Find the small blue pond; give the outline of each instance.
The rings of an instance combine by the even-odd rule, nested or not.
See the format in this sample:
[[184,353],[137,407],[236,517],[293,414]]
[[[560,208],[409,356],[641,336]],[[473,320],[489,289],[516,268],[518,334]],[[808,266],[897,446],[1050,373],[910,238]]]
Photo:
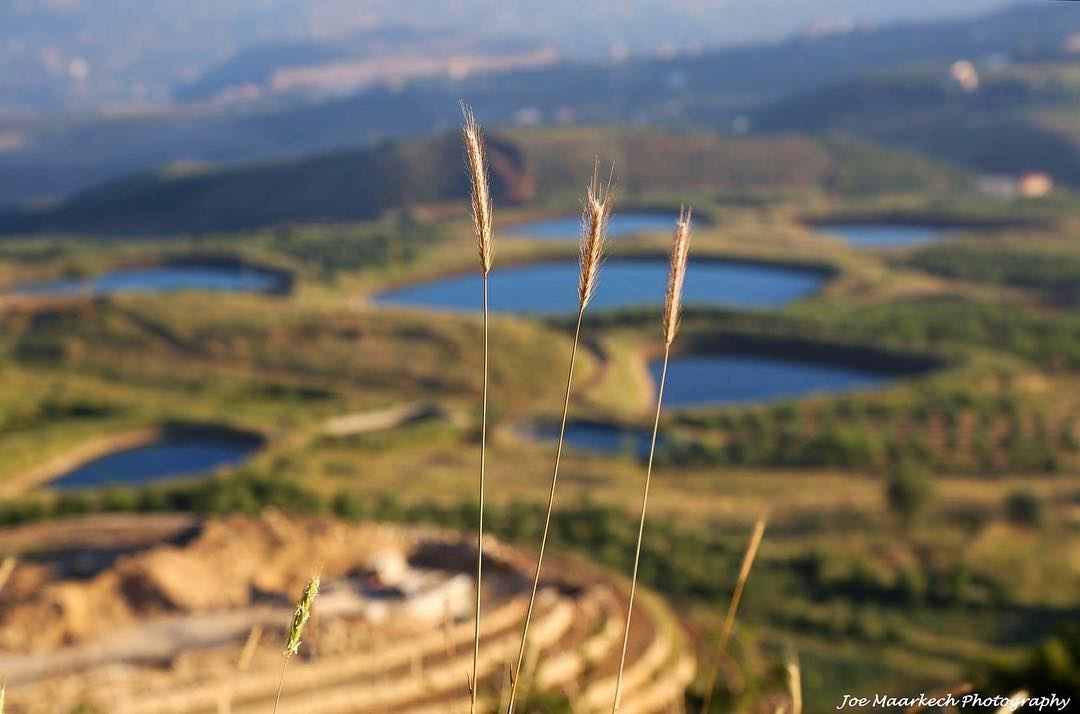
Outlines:
[[[673,232],[678,216],[675,212],[640,212],[638,213],[615,213],[609,222],[608,235],[613,238],[640,233],[660,232],[667,233]],[[505,230],[508,235],[531,238],[576,240],[579,236],[581,223],[579,215],[548,219],[512,225]]]
[[82,294],[100,295],[122,293],[164,293],[184,291],[227,292],[277,292],[287,288],[287,278],[272,271],[247,267],[209,266],[159,266],[118,270],[95,277],[48,280],[17,285],[10,291],[14,294],[29,296],[68,296]]
[[[611,424],[589,421],[572,421],[567,424],[565,436],[565,443],[568,447],[586,451],[614,454],[619,453],[632,454],[639,459],[647,458],[652,434]],[[558,438],[558,424],[545,423],[529,427],[525,432],[526,436],[534,440],[541,441],[556,442]],[[664,443],[662,437],[658,436],[658,444]]]
[[[670,360],[664,398],[664,406],[673,408],[761,402],[801,396],[819,392],[835,392],[882,385],[891,380],[890,375],[850,368],[764,357],[719,356],[678,356]],[[653,361],[649,367],[654,379],[659,380],[663,363]]]
[[[717,305],[746,308],[776,308],[815,292],[823,285],[824,277],[818,273],[806,270],[707,260],[692,261],[687,273],[684,297],[686,304]],[[491,309],[495,311],[534,314],[574,313],[578,305],[578,264],[575,259],[494,269],[490,276]],[[666,260],[611,259],[601,269],[598,287],[589,309],[597,310],[661,304],[664,298],[668,268]],[[380,294],[376,298],[377,303],[455,310],[480,310],[483,281],[477,273],[470,273],[412,285]]]
[[192,437],[165,440],[114,452],[80,465],[49,483],[49,487],[61,489],[91,488],[109,484],[136,485],[167,479],[197,475],[243,462],[258,449],[255,440]]
[[815,229],[823,233],[836,236],[853,245],[864,247],[874,247],[885,248],[918,245],[941,239],[949,234],[939,227],[883,224],[832,224],[830,225],[818,225]]

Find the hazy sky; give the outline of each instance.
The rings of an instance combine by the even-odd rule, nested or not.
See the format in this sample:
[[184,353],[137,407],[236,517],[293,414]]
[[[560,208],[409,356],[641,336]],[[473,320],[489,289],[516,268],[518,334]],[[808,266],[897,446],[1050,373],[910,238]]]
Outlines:
[[157,0],[0,0],[0,110],[7,106],[50,107],[165,100],[175,87],[195,78],[242,50],[267,43],[354,36],[357,31],[404,27],[445,29],[507,40],[524,37],[553,44],[565,58],[591,58],[630,53],[676,52],[781,38],[815,25],[843,27],[845,22],[880,24],[900,20],[931,20],[950,16],[979,14],[1007,4],[1006,0],[519,0]]

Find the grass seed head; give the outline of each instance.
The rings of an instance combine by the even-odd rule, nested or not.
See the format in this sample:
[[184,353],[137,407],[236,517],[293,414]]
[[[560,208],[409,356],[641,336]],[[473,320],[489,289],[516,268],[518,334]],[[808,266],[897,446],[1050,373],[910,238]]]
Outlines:
[[692,226],[690,209],[682,208],[676,224],[670,258],[670,266],[663,318],[663,329],[665,344],[670,346],[675,338],[678,328],[689,249]]
[[482,133],[471,110],[463,102],[462,109],[464,116],[463,135],[467,158],[471,188],[472,216],[482,274],[486,277],[490,271],[493,260],[493,236],[492,209],[487,162]]
[[312,608],[319,591],[320,579],[317,575],[310,579],[297,606],[293,619],[284,653],[288,656],[297,654],[301,643],[301,636],[304,628],[311,615]]
[[586,199],[583,206],[580,251],[579,303],[581,309],[585,308],[595,292],[600,266],[603,260],[609,220],[611,213],[611,186],[610,177],[607,186],[602,186],[598,180],[598,161],[588,189]]

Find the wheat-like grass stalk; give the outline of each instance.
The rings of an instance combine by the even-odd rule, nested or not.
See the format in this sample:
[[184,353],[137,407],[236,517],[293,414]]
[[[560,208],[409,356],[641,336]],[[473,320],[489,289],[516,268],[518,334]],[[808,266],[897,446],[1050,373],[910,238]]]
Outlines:
[[670,256],[670,267],[662,322],[665,347],[662,370],[659,385],[646,474],[642,497],[638,532],[623,639],[612,709],[613,714],[618,711],[620,700],[639,566],[658,431],[671,347],[677,332],[692,229],[690,209],[682,209],[676,224]]
[[594,296],[598,280],[599,271],[603,261],[608,225],[611,213],[610,177],[606,189],[600,186],[598,175],[599,165],[597,161],[583,208],[580,247],[579,307],[582,312]]
[[0,714],[4,714],[3,713],[5,706],[6,684],[0,684]]
[[[262,635],[262,625],[256,624],[251,628],[243,646],[237,662],[236,668],[238,672],[245,672],[249,669]],[[230,680],[223,687],[218,700],[218,708],[219,714],[230,714],[234,683]]]
[[295,610],[283,653],[285,658],[279,680],[279,684],[273,710],[275,714],[279,705],[283,689],[287,667],[293,655],[299,652],[303,630],[310,617],[314,603],[318,595],[320,584],[320,578],[317,574],[309,580]]
[[256,650],[262,638],[263,629],[261,625],[256,624],[251,629],[239,656],[237,664],[237,670],[241,672],[246,672],[250,667]]
[[487,163],[482,133],[470,108],[462,103],[462,109],[464,116],[463,137],[466,150],[471,190],[472,215],[482,274],[486,278],[491,268],[493,260],[493,236],[492,205]]
[[677,333],[682,305],[682,298],[689,252],[692,224],[691,209],[681,209],[674,236],[670,260],[671,262],[665,300],[663,319],[663,333],[666,346],[671,346]]
[[788,655],[785,667],[787,675],[787,684],[792,707],[791,710],[792,714],[802,714],[802,698],[801,675],[797,654],[792,650]]
[[2,590],[13,573],[17,564],[17,559],[13,556],[6,556],[0,565],[0,590]]
[[469,681],[470,699],[470,714],[476,714],[477,682],[481,621],[481,595],[484,523],[489,364],[489,275],[493,259],[493,236],[492,207],[483,139],[480,129],[470,109],[462,104],[465,121],[463,129],[471,187],[473,224],[480,259],[483,287],[483,360],[480,463],[479,467],[476,584],[476,595],[472,673]]
[[742,561],[737,581],[721,630],[713,663],[707,681],[700,714],[708,714],[719,673],[721,658],[725,650],[733,628],[736,613],[747,581],[766,528],[767,518],[761,515],[757,520]]
[[584,313],[595,292],[603,259],[612,204],[610,177],[606,187],[599,184],[598,161],[583,204],[580,250],[579,304],[564,397],[558,441],[545,518],[527,612],[525,616],[517,660],[513,671],[507,713],[512,714],[526,653],[529,628],[534,609],[554,504],[565,434],[575,363],[579,345]]

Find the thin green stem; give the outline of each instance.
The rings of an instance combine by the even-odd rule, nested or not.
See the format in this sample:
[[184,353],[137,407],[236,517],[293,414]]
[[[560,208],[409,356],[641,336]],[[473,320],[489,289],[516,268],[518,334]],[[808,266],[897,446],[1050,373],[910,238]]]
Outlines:
[[561,419],[555,462],[550,488],[546,514],[528,608],[525,618],[517,660],[511,684],[510,697],[507,713],[513,714],[516,692],[520,683],[522,668],[526,650],[528,633],[536,598],[546,544],[548,537],[564,441],[574,368],[579,344],[585,306],[584,300],[579,308],[570,361]]
[[475,714],[476,709],[478,682],[477,683],[481,621],[481,593],[484,523],[487,419],[489,356],[489,283],[486,274],[483,280],[483,369],[480,466],[479,475],[479,508],[477,542],[477,564],[474,639],[472,674],[470,685],[471,695],[470,713]]
[[645,481],[642,500],[639,525],[624,633],[612,709],[613,714],[618,711],[620,701],[624,670],[639,568],[640,559],[654,458],[670,353],[670,343],[665,348],[662,371],[660,380]]

